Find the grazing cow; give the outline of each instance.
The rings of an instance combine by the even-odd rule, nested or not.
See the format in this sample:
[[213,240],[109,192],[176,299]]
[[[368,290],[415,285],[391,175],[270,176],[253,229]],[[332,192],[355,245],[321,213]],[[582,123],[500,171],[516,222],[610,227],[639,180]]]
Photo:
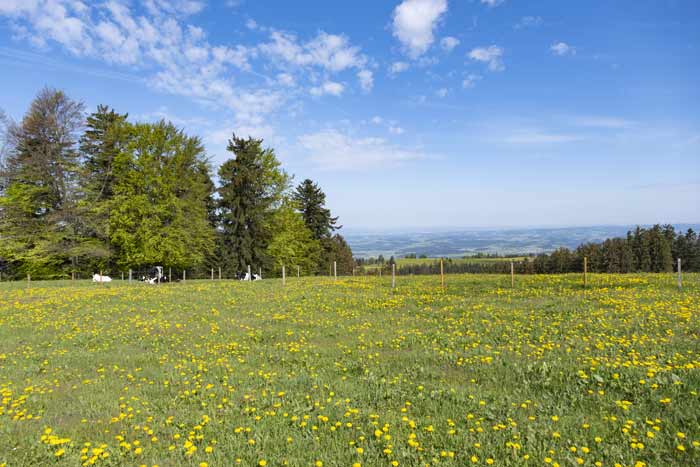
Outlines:
[[250,281],[261,280],[262,278],[259,274],[255,273],[251,274],[246,272],[247,273],[239,273],[237,274],[237,278],[242,281]]
[[95,273],[94,275],[93,273],[92,281],[95,282],[102,283],[106,282],[110,282],[112,281],[111,277],[102,275]]
[[168,276],[164,275],[162,266],[154,266],[149,272],[148,276],[142,276],[142,281],[150,284],[154,284],[168,282]]

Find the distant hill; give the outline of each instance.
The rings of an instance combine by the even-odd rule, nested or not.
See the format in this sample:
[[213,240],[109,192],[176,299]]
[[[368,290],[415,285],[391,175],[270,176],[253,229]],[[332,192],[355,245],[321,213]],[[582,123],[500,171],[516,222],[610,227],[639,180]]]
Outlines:
[[[503,254],[524,254],[550,252],[560,247],[567,247],[572,249],[585,242],[599,242],[608,238],[624,236],[637,226],[589,226],[587,227],[496,229],[456,229],[447,231],[379,232],[343,231],[343,234],[353,251],[355,257],[389,256],[402,257],[408,254],[425,255],[429,257],[458,257],[480,253]],[[699,232],[700,224],[674,224],[677,231],[686,231],[689,227]]]

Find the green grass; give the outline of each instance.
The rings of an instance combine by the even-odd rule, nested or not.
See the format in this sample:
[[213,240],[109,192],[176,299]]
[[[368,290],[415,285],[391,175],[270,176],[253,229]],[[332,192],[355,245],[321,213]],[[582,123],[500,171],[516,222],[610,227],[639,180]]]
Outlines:
[[264,460],[268,466],[353,466],[485,465],[490,458],[494,465],[605,465],[687,466],[700,464],[700,274],[685,274],[686,290],[678,292],[673,275],[590,275],[590,288],[582,289],[580,275],[519,276],[514,290],[507,275],[449,275],[443,291],[436,276],[399,277],[396,291],[390,289],[390,278],[292,278],[283,289],[279,280],[255,282],[199,281],[157,286],[74,282],[0,283],[0,466],[66,465],[199,466],[257,465]]

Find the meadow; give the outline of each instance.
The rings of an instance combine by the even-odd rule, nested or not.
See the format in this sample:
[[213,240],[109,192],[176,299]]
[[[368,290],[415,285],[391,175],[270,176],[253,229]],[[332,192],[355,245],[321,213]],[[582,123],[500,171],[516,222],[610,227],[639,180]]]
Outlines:
[[437,276],[400,277],[394,291],[388,277],[308,278],[254,282],[200,281],[154,286],[116,282],[103,285],[81,282],[0,283],[0,466],[312,466],[316,467],[497,465],[522,466],[700,466],[700,274],[686,274],[684,291],[677,290],[673,275],[595,275],[584,290],[580,275],[522,276],[511,290],[508,275],[449,275],[443,290]]

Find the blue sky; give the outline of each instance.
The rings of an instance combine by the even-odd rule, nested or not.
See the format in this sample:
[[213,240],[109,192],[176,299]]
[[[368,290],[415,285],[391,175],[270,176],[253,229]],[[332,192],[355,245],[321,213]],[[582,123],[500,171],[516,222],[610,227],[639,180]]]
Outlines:
[[183,0],[0,0],[0,107],[17,120],[42,86],[59,87],[91,109],[105,103],[141,122],[166,118],[203,139],[214,166],[226,159],[225,144],[231,132],[264,138],[298,181],[308,177],[321,182],[331,207],[346,227],[353,229],[586,225],[700,221],[700,3],[694,0],[636,1],[411,0],[334,2],[323,1]]

